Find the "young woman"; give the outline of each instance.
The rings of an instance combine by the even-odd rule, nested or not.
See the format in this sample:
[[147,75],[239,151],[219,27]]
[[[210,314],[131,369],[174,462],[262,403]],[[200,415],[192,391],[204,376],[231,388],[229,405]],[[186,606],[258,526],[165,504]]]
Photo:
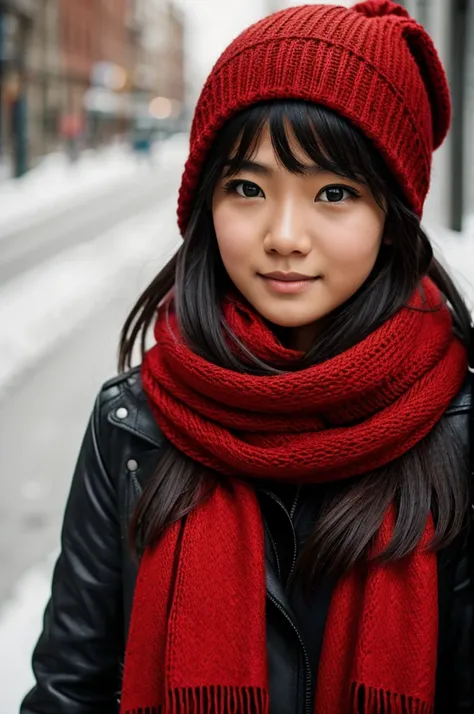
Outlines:
[[[449,714],[474,711],[474,551],[470,532],[472,481],[469,464],[469,421],[472,409],[467,353],[471,317],[449,277],[436,260],[419,222],[429,185],[432,154],[447,134],[451,109],[445,75],[429,36],[396,2],[371,0],[351,8],[309,5],[282,11],[252,26],[229,46],[212,71],[197,105],[179,199],[182,247],[141,296],[123,328],[120,367],[129,367],[134,344],[141,340],[143,363],[109,382],[101,389],[82,447],[65,516],[62,543],[43,631],[33,657],[37,684],[22,705],[21,714],[397,714]],[[145,336],[153,323],[156,344],[145,351]]]

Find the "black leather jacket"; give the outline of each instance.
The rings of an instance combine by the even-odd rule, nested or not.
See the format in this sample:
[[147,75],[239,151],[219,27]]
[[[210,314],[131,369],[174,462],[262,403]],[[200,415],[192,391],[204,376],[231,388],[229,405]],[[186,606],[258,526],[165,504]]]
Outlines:
[[[100,392],[81,448],[64,518],[61,553],[55,569],[51,599],[46,610],[43,631],[32,657],[37,684],[21,705],[21,714],[114,714],[118,713],[122,665],[137,570],[128,546],[129,519],[140,491],[153,472],[164,438],[155,423],[145,399],[138,370],[107,382]],[[317,597],[317,606],[307,609],[285,587],[285,581],[291,572],[299,538],[311,519],[305,509],[311,500],[296,492],[278,495],[263,484],[257,490],[266,528],[267,597],[267,633],[271,714],[310,714],[313,710],[314,679],[311,670],[318,657],[332,585],[325,583]],[[439,555],[440,625],[436,714],[474,713],[474,560],[471,546]],[[466,384],[443,418],[451,418],[469,455],[468,426],[471,405],[470,384]]]

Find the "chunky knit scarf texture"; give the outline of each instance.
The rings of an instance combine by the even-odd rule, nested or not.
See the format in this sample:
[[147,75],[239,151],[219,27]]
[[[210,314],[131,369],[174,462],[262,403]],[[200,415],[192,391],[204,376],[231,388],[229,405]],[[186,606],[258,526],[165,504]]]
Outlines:
[[[434,284],[426,278],[407,306],[361,342],[345,352],[316,366],[269,376],[255,376],[224,369],[195,355],[183,341],[172,306],[159,311],[155,329],[156,345],[144,356],[142,381],[160,429],[177,448],[201,464],[230,477],[231,489],[217,486],[210,499],[182,521],[168,528],[156,547],[145,552],[139,570],[126,654],[121,707],[121,714],[261,714],[270,712],[265,629],[265,570],[263,524],[251,479],[263,478],[302,483],[319,483],[345,479],[379,468],[407,452],[432,429],[462,385],[467,370],[466,351],[453,334],[450,313]],[[362,563],[337,582],[328,615],[316,686],[314,714],[431,714],[434,709],[438,619],[436,555],[426,549],[435,529],[430,515],[421,544],[412,556],[388,566]],[[251,351],[268,363],[278,364],[301,356],[282,346],[265,323],[245,304],[230,298],[223,303],[223,315],[231,330]],[[393,505],[387,513],[374,544],[375,551],[387,547],[394,529],[396,510]]]

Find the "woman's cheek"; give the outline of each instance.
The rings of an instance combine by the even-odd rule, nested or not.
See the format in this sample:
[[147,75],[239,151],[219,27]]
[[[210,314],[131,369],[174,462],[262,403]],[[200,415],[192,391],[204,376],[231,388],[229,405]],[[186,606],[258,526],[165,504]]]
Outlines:
[[359,231],[353,230],[342,235],[336,235],[328,236],[321,248],[324,252],[327,259],[330,263],[339,264],[356,268],[358,266],[362,267],[367,264],[375,263],[380,247],[382,239],[382,233],[379,225],[361,228]]
[[255,216],[253,219],[250,213],[244,214],[242,212],[227,210],[229,211],[217,211],[214,216],[214,226],[220,252],[225,263],[228,260],[237,259],[241,260],[248,255],[255,243],[256,225]]

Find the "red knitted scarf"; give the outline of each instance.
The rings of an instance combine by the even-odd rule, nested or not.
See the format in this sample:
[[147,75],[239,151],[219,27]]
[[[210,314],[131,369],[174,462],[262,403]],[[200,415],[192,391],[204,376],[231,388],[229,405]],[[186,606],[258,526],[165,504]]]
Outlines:
[[[145,552],[139,571],[126,653],[121,714],[264,714],[270,710],[266,651],[264,538],[260,512],[251,479],[256,477],[307,483],[345,479],[380,467],[407,452],[432,429],[462,385],[467,367],[465,350],[453,334],[450,314],[434,284],[425,279],[409,305],[355,347],[319,365],[273,376],[254,376],[227,370],[198,357],[182,342],[173,309],[160,309],[155,332],[157,345],[145,355],[142,371],[143,384],[160,428],[173,444],[196,461],[231,477],[232,489],[217,486],[211,498],[186,519],[169,527],[156,547]],[[437,647],[437,558],[425,548],[435,530],[430,516],[421,545],[411,557],[385,567],[362,563],[336,585],[330,606],[318,673],[315,714],[424,714],[433,713]],[[300,356],[280,345],[264,322],[247,306],[228,299],[223,306],[224,319],[240,341],[266,362],[274,364]],[[390,541],[395,519],[394,506],[387,513],[374,548],[384,548]]]

